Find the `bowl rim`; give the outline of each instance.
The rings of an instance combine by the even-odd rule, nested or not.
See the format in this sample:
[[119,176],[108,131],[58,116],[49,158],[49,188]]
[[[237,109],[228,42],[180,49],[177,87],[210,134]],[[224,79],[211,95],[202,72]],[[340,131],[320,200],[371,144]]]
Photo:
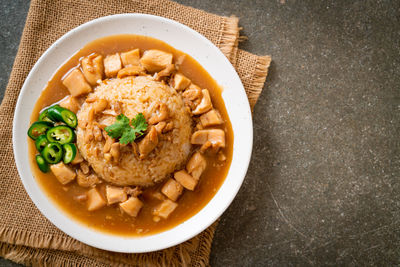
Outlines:
[[[131,253],[140,253],[156,251],[177,245],[186,241],[202,232],[218,219],[229,206],[238,192],[246,175],[252,153],[253,137],[253,126],[250,107],[243,85],[237,73],[229,61],[218,48],[205,37],[187,26],[173,20],[153,15],[134,13],[112,15],[98,18],[85,23],[69,31],[52,44],[41,56],[29,73],[20,91],[15,108],[13,123],[13,149],[18,173],[26,191],[35,205],[48,220],[59,229],[73,238],[91,246],[109,251]],[[29,83],[35,76],[42,65],[46,63],[47,58],[64,42],[75,35],[101,23],[105,23],[115,20],[131,19],[149,19],[172,27],[176,27],[201,40],[207,49],[212,49],[214,54],[219,54],[218,58],[232,77],[232,83],[241,89],[234,92],[244,104],[239,107],[243,112],[244,132],[241,142],[247,142],[247,148],[241,148],[240,161],[237,162],[240,166],[236,173],[232,174],[235,179],[227,185],[226,193],[213,202],[219,207],[215,209],[208,207],[219,194],[230,176],[233,160],[226,178],[212,199],[200,210],[187,220],[171,228],[159,233],[137,237],[133,236],[123,237],[92,229],[88,226],[69,216],[66,212],[61,210],[55,202],[49,201],[43,189],[39,186],[31,172],[31,167],[26,165],[26,157],[30,156],[21,152],[23,141],[19,131],[21,126],[18,122],[23,111],[23,98],[29,89]],[[200,222],[192,229],[188,229],[188,225],[192,222]],[[234,141],[233,158],[235,155],[236,134],[234,130]],[[223,94],[225,105],[228,105]],[[94,40],[102,37],[98,35]],[[57,69],[50,75],[53,76]],[[233,120],[230,115],[232,125]],[[141,246],[144,242],[145,246]],[[195,59],[196,57],[190,54]],[[65,62],[58,67],[62,66]]]

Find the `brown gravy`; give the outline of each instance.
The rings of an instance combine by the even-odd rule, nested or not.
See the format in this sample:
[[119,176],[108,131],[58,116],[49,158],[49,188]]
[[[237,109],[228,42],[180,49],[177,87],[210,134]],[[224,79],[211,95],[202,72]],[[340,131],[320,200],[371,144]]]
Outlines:
[[35,161],[36,149],[33,141],[29,138],[29,152],[32,172],[48,197],[58,205],[66,214],[91,228],[114,234],[126,236],[153,234],[169,229],[185,221],[201,210],[214,196],[226,178],[231,163],[233,148],[233,130],[221,94],[222,90],[207,72],[191,57],[159,40],[150,37],[131,35],[117,35],[98,39],[86,45],[68,60],[54,75],[40,95],[31,116],[31,123],[37,120],[41,110],[70,94],[61,81],[63,76],[72,68],[78,65],[81,58],[95,52],[104,55],[131,50],[138,47],[141,52],[150,49],[157,49],[172,53],[175,59],[181,56],[186,56],[179,70],[201,88],[207,88],[211,95],[214,107],[220,111],[224,122],[221,128],[225,130],[226,136],[226,147],[223,151],[227,158],[225,162],[218,161],[215,157],[208,157],[208,167],[201,177],[199,183],[194,191],[186,190],[178,200],[178,206],[168,219],[157,222],[153,222],[152,209],[157,203],[147,195],[153,190],[157,190],[157,186],[144,190],[143,199],[145,204],[137,218],[133,218],[121,212],[114,207],[108,206],[96,211],[89,212],[85,204],[74,200],[73,196],[87,191],[75,182],[65,185],[60,184],[51,172],[47,173],[42,173],[37,166]]

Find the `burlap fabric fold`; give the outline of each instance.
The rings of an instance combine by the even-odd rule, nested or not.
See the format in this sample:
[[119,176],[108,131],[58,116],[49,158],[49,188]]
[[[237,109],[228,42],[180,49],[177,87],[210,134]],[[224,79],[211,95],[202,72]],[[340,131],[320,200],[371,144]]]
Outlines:
[[222,17],[166,0],[141,0],[137,1],[119,0],[85,1],[79,0],[32,0],[30,8],[17,55],[3,101],[0,107],[0,143],[2,148],[0,152],[0,256],[26,265],[71,266],[93,266],[127,265],[140,266],[176,266],[180,265],[197,266],[207,266],[216,223],[197,236],[182,244],[158,252],[139,254],[125,254],[108,252],[88,246],[66,235],[55,227],[37,210],[22,186],[13,158],[11,125],[15,106],[20,89],[29,72],[39,57],[51,44],[68,31],[89,20],[108,15],[122,13],[144,13],[162,16],[175,20],[188,26],[201,33],[215,44],[230,60],[238,72],[246,90],[252,107],[256,102],[264,84],[270,61],[268,56],[260,57],[238,49],[239,34],[238,19],[234,17]]

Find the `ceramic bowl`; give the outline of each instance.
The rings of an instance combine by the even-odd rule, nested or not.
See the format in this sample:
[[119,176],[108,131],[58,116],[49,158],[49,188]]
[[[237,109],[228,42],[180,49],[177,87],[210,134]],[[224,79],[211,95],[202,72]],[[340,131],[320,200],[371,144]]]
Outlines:
[[[188,240],[204,230],[220,217],[230,204],[236,195],[244,179],[250,159],[252,150],[253,133],[251,113],[248,100],[242,84],[234,68],[220,50],[201,34],[175,21],[156,16],[140,14],[120,14],[100,18],[84,24],[70,31],[54,43],[40,58],[30,72],[21,90],[15,110],[13,126],[13,144],[16,164],[23,184],[30,197],[42,214],[57,227],[70,236],[93,247],[116,252],[137,253],[154,251],[170,247]],[[119,34],[133,34],[149,36],[163,41],[177,49],[189,54],[205,68],[223,89],[222,95],[232,124],[234,135],[234,143],[232,163],[226,179],[212,200],[200,211],[189,219],[169,230],[152,235],[140,237],[123,237],[102,232],[92,229],[73,219],[48,198],[32,175],[28,155],[28,142],[26,132],[30,125],[31,112],[41,92],[58,68],[64,64],[71,56],[88,43],[98,38]]]

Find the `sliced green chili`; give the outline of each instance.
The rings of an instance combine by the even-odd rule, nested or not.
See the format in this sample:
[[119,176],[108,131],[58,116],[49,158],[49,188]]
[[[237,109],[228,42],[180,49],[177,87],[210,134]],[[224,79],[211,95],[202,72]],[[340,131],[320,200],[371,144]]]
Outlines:
[[41,155],[36,155],[36,162],[40,170],[45,173],[49,171],[49,166],[47,162],[45,160]]
[[46,136],[48,141],[63,144],[70,143],[74,142],[75,138],[75,134],[73,130],[69,127],[64,125],[60,125],[55,127],[54,127],[47,131]]
[[67,143],[69,144],[64,144],[63,147],[64,154],[63,157],[63,162],[66,164],[71,163],[74,159],[77,153],[77,149],[75,145],[76,144]]
[[34,122],[30,127],[28,130],[28,136],[34,140],[35,140],[41,135],[45,134],[49,128],[53,127],[53,123],[45,121],[40,121],[38,122]]
[[48,113],[48,109],[44,110],[44,111],[40,113],[39,117],[39,121],[42,121],[53,122],[49,116]]
[[58,105],[54,105],[48,109],[48,115],[51,120],[58,122],[62,122],[66,124],[70,127],[75,128],[77,125],[78,121],[76,115],[71,111],[67,109],[63,108]]
[[50,164],[55,164],[61,161],[63,154],[62,146],[60,144],[56,143],[48,143],[44,148],[41,154],[45,161]]
[[61,118],[57,112],[57,110],[59,110],[63,109],[62,107],[57,104],[52,106],[47,109],[46,110],[49,118],[54,121],[57,122],[61,121]]
[[41,152],[43,149],[49,142],[47,139],[45,134],[44,134],[40,136],[36,139],[35,144],[36,147],[39,152]]

